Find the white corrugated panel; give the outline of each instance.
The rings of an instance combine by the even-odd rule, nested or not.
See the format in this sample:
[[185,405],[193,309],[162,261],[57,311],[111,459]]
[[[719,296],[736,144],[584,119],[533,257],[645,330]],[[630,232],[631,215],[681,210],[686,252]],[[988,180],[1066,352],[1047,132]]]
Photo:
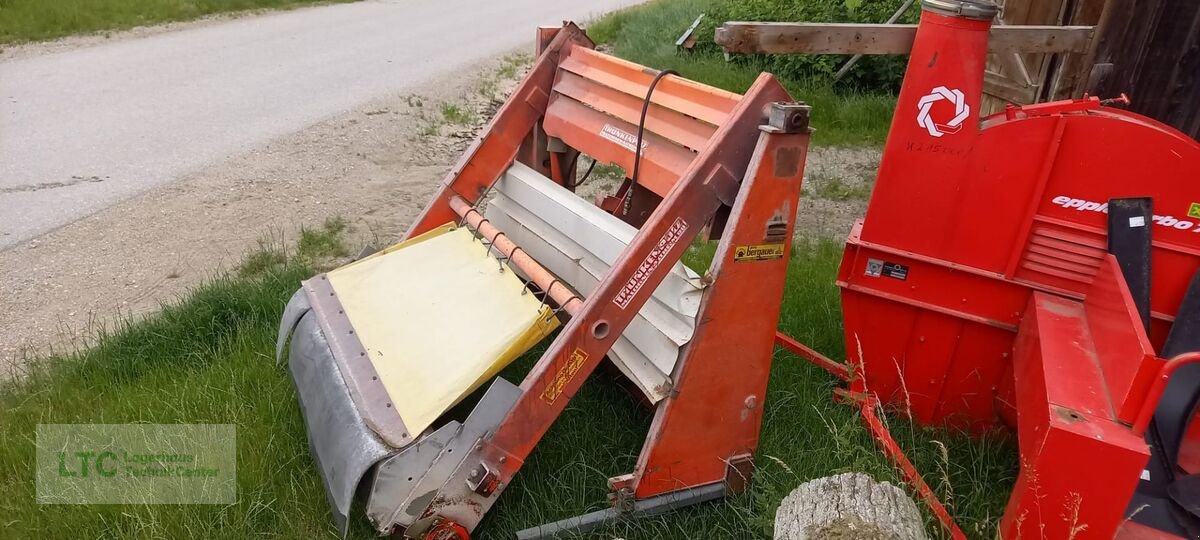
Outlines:
[[[487,219],[545,267],[586,297],[590,294],[637,232],[635,228],[581,198],[524,165],[515,163],[494,187],[494,195],[485,212]],[[660,286],[614,345],[609,357],[642,390],[650,401],[656,402],[666,396],[671,386],[670,378],[681,349],[692,337],[703,288],[699,276],[681,264],[676,264]]]

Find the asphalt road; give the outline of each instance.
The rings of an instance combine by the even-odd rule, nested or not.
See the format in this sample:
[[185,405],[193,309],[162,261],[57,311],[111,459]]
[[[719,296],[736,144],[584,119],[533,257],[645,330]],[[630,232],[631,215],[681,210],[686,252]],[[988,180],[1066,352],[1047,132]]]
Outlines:
[[588,18],[641,0],[375,0],[261,15],[141,37],[128,38],[63,52],[26,56],[0,63],[0,249],[5,249],[193,171],[377,98],[532,42],[536,26]]

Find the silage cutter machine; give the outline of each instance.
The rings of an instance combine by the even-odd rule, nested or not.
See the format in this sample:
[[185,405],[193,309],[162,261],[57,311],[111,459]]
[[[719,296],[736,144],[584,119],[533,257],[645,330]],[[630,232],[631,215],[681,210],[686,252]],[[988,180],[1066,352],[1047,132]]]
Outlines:
[[[923,12],[867,214],[850,232],[839,273],[849,362],[837,363],[775,332],[808,143],[808,107],[794,102],[767,73],[740,97],[598,53],[575,25],[539,30],[540,56],[398,246],[305,281],[286,309],[278,347],[287,354],[312,446],[336,519],[343,530],[356,489],[366,492],[366,514],[378,531],[414,538],[468,538],[589,374],[606,356],[655,410],[652,424],[634,472],[610,479],[613,508],[522,532],[527,539],[590,526],[628,513],[661,511],[745,490],[750,480],[774,344],[790,349],[848,381],[840,397],[858,405],[869,428],[954,539],[965,537],[893,441],[875,411],[882,404],[917,421],[983,431],[1005,425],[1017,434],[1021,468],[999,531],[1002,538],[1198,538],[1200,431],[1190,425],[1200,390],[1200,190],[1200,144],[1166,126],[1091,97],[1019,107],[981,118],[980,106],[993,4],[977,0],[922,0]],[[590,204],[574,194],[575,161],[581,153],[631,172],[619,190]],[[553,331],[562,319],[569,321],[518,387],[494,375],[507,363]],[[701,277],[678,262],[699,234],[720,239],[711,270]],[[463,421],[447,419],[446,411],[490,379],[490,385]]]
[[[353,496],[362,483],[368,519],[379,532],[415,538],[467,538],[511,481],[554,420],[606,355],[655,409],[653,423],[633,473],[611,479],[614,509],[521,533],[529,537],[593,525],[619,513],[660,511],[745,490],[757,441],[809,136],[809,106],[794,102],[775,78],[763,73],[744,96],[726,92],[601,54],[576,25],[540,30],[542,49],[533,66],[398,245],[306,281],[287,306],[280,332],[280,356],[291,335],[288,359],[310,440],[337,522],[344,532]],[[633,172],[619,192],[595,205],[572,193],[579,152]],[[494,375],[556,327],[559,317],[570,319],[518,387]],[[720,240],[710,272],[701,277],[679,262],[700,233]],[[490,385],[464,421],[442,419],[448,409],[491,379]]]

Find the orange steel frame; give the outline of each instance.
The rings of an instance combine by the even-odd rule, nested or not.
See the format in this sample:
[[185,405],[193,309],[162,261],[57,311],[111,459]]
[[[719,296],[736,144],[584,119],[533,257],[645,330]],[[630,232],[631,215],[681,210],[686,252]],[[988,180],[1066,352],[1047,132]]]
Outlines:
[[[703,486],[723,485],[725,493],[742,491],[748,485],[749,465],[758,443],[764,401],[809,138],[807,105],[788,105],[792,99],[773,77],[763,73],[742,98],[675,78],[663,79],[664,100],[676,100],[675,106],[701,104],[718,127],[681,134],[689,125],[658,109],[647,122],[648,144],[643,150],[644,187],[664,197],[600,284],[581,305],[571,299],[570,320],[519,387],[524,392],[494,433],[482,439],[430,504],[423,519],[409,535],[454,533],[461,536],[474,529],[553,423],[682,254],[720,210],[727,213],[699,312],[694,335],[676,364],[671,395],[659,403],[635,471],[610,482],[619,499],[643,499]],[[631,168],[634,153],[597,136],[600,109],[615,117],[605,121],[628,129],[629,100],[573,81],[565,89],[558,86],[574,76],[557,68],[567,55],[585,58],[596,55],[582,30],[569,22],[546,42],[535,65],[465,156],[451,171],[440,190],[408,232],[409,238],[469,214],[514,159],[539,159],[538,142],[551,130],[575,150]],[[621,77],[653,77],[654,71],[613,60],[617,73],[600,73],[612,86],[646,90]],[[676,177],[671,171],[690,148],[649,136],[653,127],[657,133],[675,131],[670,140],[693,140],[696,151]],[[551,103],[552,92],[568,93],[593,107],[574,116],[566,101]],[[739,247],[779,244],[781,251],[765,257],[746,257]],[[531,165],[564,184],[562,166],[549,159]],[[488,226],[476,213],[469,221],[476,226]]]

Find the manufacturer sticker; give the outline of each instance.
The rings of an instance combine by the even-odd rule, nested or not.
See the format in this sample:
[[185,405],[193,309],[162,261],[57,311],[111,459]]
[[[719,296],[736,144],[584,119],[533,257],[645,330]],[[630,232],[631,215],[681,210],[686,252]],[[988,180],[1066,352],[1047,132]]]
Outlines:
[[[953,134],[959,132],[963,124],[970,114],[971,109],[962,91],[957,89],[951,90],[944,86],[938,86],[927,95],[921,98],[918,103],[917,125],[928,131],[930,136],[939,138],[947,134]],[[935,119],[932,111],[934,104],[941,101],[948,101],[954,105],[955,115],[943,124]]]
[[[1091,212],[1103,214],[1108,214],[1109,203],[1093,201],[1062,195],[1051,198],[1051,203],[1062,208],[1079,212]],[[1181,219],[1171,215],[1164,215],[1154,214],[1151,219],[1152,224],[1160,227],[1183,231],[1190,231],[1194,233],[1200,233],[1200,228],[1196,222],[1185,219]],[[1192,203],[1188,211],[1188,217],[1200,220],[1200,203]],[[1143,218],[1135,216],[1130,222],[1130,227],[1138,227],[1146,224]],[[1142,225],[1137,225],[1133,219],[1142,219]]]
[[888,262],[873,258],[868,260],[866,268],[865,275],[869,277],[887,277],[903,281],[907,279],[909,271],[909,266],[896,263]]
[[[606,123],[600,130],[599,135],[604,138],[634,152],[637,147],[637,136],[621,129]],[[644,151],[649,144],[644,139],[640,149]]]
[[558,371],[540,397],[548,403],[553,404],[563,392],[567,384],[573,379],[589,356],[582,349],[576,348],[571,354],[567,361]]
[[773,244],[751,245],[736,246],[734,260],[739,262],[746,261],[758,261],[779,259],[784,256],[784,243],[771,243]]
[[613,303],[622,309],[625,309],[649,279],[650,275],[658,268],[667,255],[688,229],[688,223],[680,218],[676,218],[672,224],[639,266],[634,274],[613,299]]

